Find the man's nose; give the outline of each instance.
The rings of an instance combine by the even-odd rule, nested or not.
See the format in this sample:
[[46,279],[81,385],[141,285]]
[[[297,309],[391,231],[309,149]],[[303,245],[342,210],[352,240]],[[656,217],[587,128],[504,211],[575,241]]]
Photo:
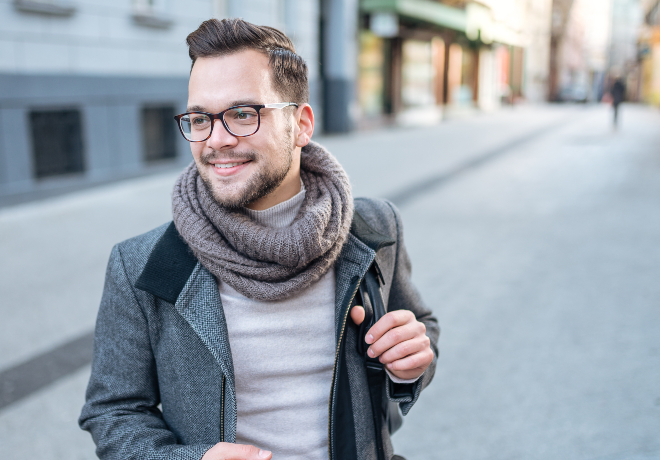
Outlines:
[[229,133],[220,119],[214,120],[213,129],[211,135],[206,142],[207,145],[215,150],[219,150],[225,148],[232,148],[236,146],[238,142],[238,138]]

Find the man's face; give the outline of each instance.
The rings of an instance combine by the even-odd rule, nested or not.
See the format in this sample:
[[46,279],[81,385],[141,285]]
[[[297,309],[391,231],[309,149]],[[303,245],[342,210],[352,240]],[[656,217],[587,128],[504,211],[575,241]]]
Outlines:
[[[261,109],[261,126],[253,136],[238,138],[228,133],[219,119],[215,121],[211,137],[205,141],[190,143],[193,156],[201,177],[217,202],[224,207],[238,207],[250,205],[278,192],[282,187],[299,188],[299,171],[300,153],[294,141],[293,113],[297,109],[293,106],[283,109]],[[200,58],[196,60],[191,73],[189,85],[188,111],[198,111],[217,113],[235,105],[244,104],[262,104],[286,102],[272,87],[271,72],[266,55],[252,49],[225,56]]]

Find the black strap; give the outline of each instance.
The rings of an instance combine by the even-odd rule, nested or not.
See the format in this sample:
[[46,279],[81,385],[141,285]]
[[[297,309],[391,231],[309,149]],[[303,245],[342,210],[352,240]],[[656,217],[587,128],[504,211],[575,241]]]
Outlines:
[[364,357],[369,388],[376,439],[377,460],[385,460],[384,445],[382,437],[384,408],[383,401],[383,395],[385,380],[385,372],[383,364],[376,358],[369,357],[366,352],[368,348],[364,340],[365,335],[369,328],[385,315],[385,310],[380,289],[382,278],[375,260],[360,283],[359,292],[365,312],[365,318],[361,325],[358,343],[358,350]]
[[385,460],[383,441],[382,437],[383,423],[383,419],[382,415],[383,407],[382,395],[384,382],[384,370],[383,366],[380,362],[374,363],[368,361],[366,364],[367,370],[367,375],[370,392],[370,396],[374,421],[374,426],[376,437],[376,447],[378,460]]

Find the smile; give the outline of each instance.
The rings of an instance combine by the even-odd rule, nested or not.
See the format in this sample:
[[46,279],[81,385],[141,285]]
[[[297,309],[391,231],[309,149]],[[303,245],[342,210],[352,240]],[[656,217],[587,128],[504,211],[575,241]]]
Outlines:
[[228,163],[222,164],[214,164],[214,168],[225,169],[231,168],[247,163],[247,161],[243,162]]

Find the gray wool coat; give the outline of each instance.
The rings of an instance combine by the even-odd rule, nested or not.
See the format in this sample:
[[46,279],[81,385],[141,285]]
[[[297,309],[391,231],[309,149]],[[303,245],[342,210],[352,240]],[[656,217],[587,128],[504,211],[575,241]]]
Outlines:
[[[237,414],[232,357],[217,281],[190,253],[170,223],[119,244],[112,249],[96,325],[92,371],[79,423],[81,428],[90,432],[96,444],[98,458],[105,460],[199,460],[216,442],[235,442]],[[337,354],[329,404],[329,440],[330,460],[373,460],[377,459],[375,426],[364,359],[357,351],[358,328],[347,318],[358,284],[375,259],[384,280],[382,291],[387,310],[408,309],[425,325],[436,358],[417,383],[405,385],[394,384],[388,377],[382,396],[398,404],[403,414],[407,414],[425,387],[431,382],[435,370],[439,329],[436,320],[422,302],[410,279],[411,265],[404,246],[400,216],[392,205],[383,200],[355,199],[356,212],[350,234],[335,265],[336,279],[335,314]],[[386,460],[393,455],[386,423],[382,423],[382,439]]]

